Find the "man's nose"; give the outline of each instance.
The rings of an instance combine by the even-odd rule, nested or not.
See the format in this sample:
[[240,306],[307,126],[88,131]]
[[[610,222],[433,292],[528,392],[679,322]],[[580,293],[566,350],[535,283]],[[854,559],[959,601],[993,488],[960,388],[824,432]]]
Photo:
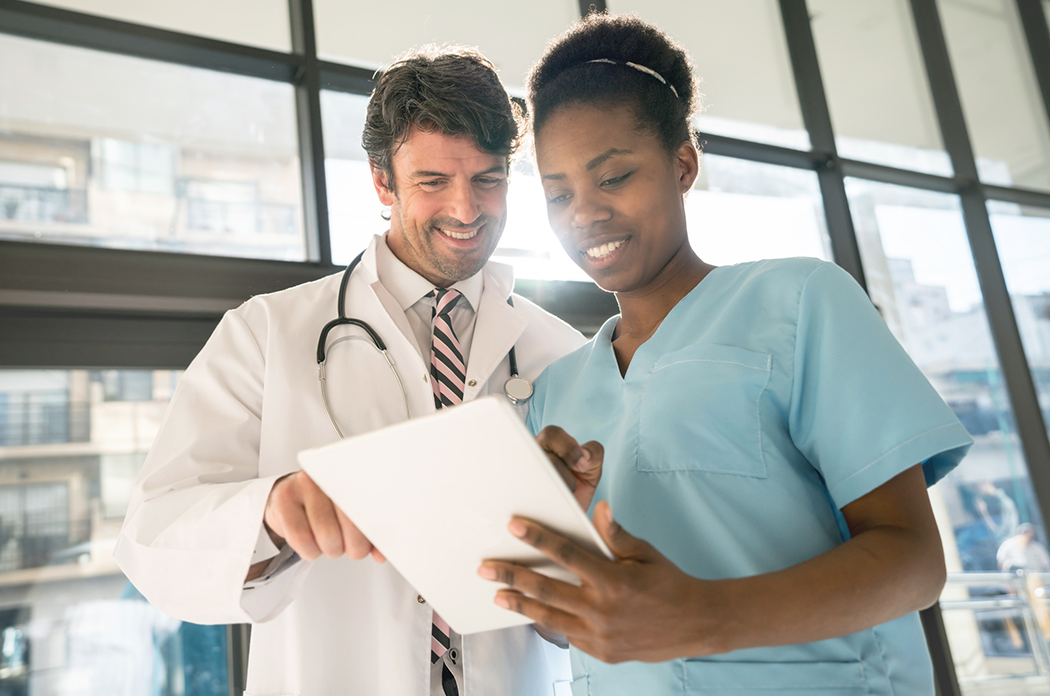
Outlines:
[[480,216],[480,210],[477,193],[470,182],[455,183],[451,188],[449,198],[447,202],[447,212],[449,216],[466,225],[475,221]]

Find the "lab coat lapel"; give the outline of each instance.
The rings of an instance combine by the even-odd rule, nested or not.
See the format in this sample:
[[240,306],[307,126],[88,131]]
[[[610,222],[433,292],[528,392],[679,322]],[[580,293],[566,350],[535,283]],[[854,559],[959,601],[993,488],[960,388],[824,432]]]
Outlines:
[[470,400],[478,396],[524,331],[528,323],[521,313],[507,303],[512,287],[512,276],[509,268],[496,264],[489,264],[483,271],[484,286],[480,301],[467,367],[467,387],[464,400]]

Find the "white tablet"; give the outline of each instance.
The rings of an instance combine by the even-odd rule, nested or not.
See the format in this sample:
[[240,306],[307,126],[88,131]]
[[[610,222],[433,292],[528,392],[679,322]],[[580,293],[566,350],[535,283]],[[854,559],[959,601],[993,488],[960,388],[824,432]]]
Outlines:
[[468,634],[530,623],[529,619],[492,603],[499,584],[481,579],[476,571],[484,559],[498,559],[519,562],[549,576],[578,584],[578,579],[508,532],[507,525],[515,514],[532,519],[575,540],[599,556],[613,557],[582,509],[512,407],[503,398],[496,395],[298,454],[302,467],[458,634]]

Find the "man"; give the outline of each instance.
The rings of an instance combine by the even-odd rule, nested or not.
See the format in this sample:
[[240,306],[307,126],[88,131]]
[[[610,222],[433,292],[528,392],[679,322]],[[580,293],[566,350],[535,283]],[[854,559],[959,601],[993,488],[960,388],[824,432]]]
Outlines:
[[[315,342],[323,327],[336,316],[341,274],[249,301],[228,313],[179,383],[166,420],[139,477],[115,554],[126,575],[157,608],[196,623],[255,622],[250,649],[247,695],[375,694],[384,696],[553,694],[565,657],[528,627],[465,636],[449,635],[440,618],[296,464],[297,451],[357,434],[490,393],[501,393],[510,373],[508,354],[514,346],[520,375],[531,380],[549,363],[583,343],[577,332],[519,296],[509,305],[512,281],[508,268],[486,263],[505,225],[508,161],[519,135],[512,107],[490,64],[476,52],[457,50],[408,54],[381,76],[370,101],[363,139],[378,196],[390,209],[390,231],[372,241],[351,276],[345,294],[345,315],[367,322],[385,343],[392,366],[380,357],[359,327],[337,326],[326,340],[325,398],[319,385]],[[457,532],[433,520],[432,543],[454,545]],[[396,457],[368,465],[388,467],[397,478]]]
[[1006,539],[999,548],[997,554],[997,561],[1001,571],[1012,572],[1021,569],[1034,572],[1044,573],[1050,571],[1050,555],[1042,544],[1035,539],[1036,533],[1035,527],[1029,523],[1024,523],[1017,526],[1015,535]]

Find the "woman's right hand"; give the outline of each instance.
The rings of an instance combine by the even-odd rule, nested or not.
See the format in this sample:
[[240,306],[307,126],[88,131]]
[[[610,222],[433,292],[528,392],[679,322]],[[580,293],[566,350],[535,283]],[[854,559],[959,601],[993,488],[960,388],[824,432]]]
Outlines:
[[604,448],[597,440],[580,444],[559,426],[547,426],[536,436],[536,440],[570,489],[583,510],[588,510],[594,495],[595,489],[601,477],[604,453]]

